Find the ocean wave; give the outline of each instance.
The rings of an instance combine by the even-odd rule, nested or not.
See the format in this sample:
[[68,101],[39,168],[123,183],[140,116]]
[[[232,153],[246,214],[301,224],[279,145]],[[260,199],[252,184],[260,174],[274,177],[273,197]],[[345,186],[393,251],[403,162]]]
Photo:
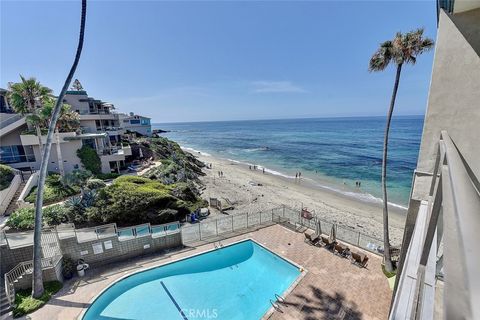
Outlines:
[[[369,193],[363,193],[359,192],[347,191],[336,188],[329,186],[316,183],[322,188],[324,188],[332,191],[338,193],[342,194],[351,198],[353,198],[366,202],[378,204],[383,204],[383,200]],[[389,206],[391,206],[406,210],[408,209],[408,208],[399,204],[391,202],[388,202]]]
[[242,149],[242,151],[251,153],[250,152],[264,151],[268,151],[271,149],[267,147],[257,147],[255,148],[250,148]]
[[[303,177],[302,180],[307,180],[319,187],[351,198],[357,199],[363,202],[379,204],[380,206],[383,202],[383,200],[369,193],[366,193],[342,190],[329,185],[319,183],[318,181],[307,177]],[[265,172],[274,175],[289,179],[294,179],[297,177],[259,165],[257,165],[258,170],[262,170],[265,169]],[[211,156],[211,154],[188,147],[181,146],[181,148],[187,151],[200,154],[204,156]],[[228,158],[224,160],[226,160],[238,164],[246,166],[254,166],[255,164],[246,161],[242,161]],[[408,208],[402,205],[396,203],[388,202],[389,206],[400,208],[400,209],[407,210]]]
[[[302,180],[307,180],[311,182],[315,185],[321,188],[329,190],[336,193],[341,194],[350,198],[358,199],[363,202],[379,204],[383,204],[383,200],[369,193],[364,193],[351,191],[347,191],[324,184],[319,183],[318,181],[307,177],[303,177]],[[290,179],[295,179],[295,177],[269,168],[257,165],[258,170],[266,169],[264,171],[273,175],[279,176]],[[228,161],[239,164],[247,166],[253,166],[254,164],[243,161],[236,160],[232,159],[227,159]],[[396,207],[402,209],[407,210],[408,208],[399,204],[391,202],[388,202],[389,206]]]

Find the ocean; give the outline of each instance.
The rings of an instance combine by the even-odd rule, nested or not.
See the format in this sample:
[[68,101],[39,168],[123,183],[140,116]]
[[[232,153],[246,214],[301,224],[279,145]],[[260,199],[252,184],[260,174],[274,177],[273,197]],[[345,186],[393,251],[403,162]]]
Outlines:
[[[385,121],[385,117],[351,117],[347,118],[325,118],[209,122],[154,124],[152,128],[171,131],[162,135],[177,142],[182,146],[194,152],[200,152],[218,157],[248,164],[256,164],[270,173],[293,179],[296,172],[301,172],[303,178],[310,180],[315,187],[324,188],[369,202],[381,203],[381,175],[382,147]],[[393,118],[390,132],[387,181],[389,202],[400,207],[407,207],[413,172],[416,166],[423,125],[423,116],[399,116]],[[362,186],[356,187],[356,181],[360,181]]]

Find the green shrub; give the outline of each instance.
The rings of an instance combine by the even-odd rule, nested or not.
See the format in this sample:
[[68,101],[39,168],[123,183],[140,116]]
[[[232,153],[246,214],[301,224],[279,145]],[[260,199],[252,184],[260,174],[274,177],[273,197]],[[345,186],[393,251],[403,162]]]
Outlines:
[[13,317],[19,317],[25,315],[34,311],[38,309],[44,305],[50,298],[62,288],[63,284],[57,281],[53,281],[44,283],[44,292],[42,296],[38,299],[32,298],[31,293],[31,289],[24,289],[16,291],[15,300],[15,306],[13,310]]
[[32,208],[22,208],[13,212],[10,216],[6,223],[6,225],[13,229],[22,230],[26,230],[33,229],[34,225],[34,209]]
[[65,175],[64,180],[65,184],[71,187],[84,188],[87,183],[88,179],[92,177],[92,173],[90,171],[86,170],[81,170],[77,169]]
[[0,191],[5,189],[9,187],[12,180],[13,180],[14,176],[14,172],[12,168],[8,166],[1,164],[0,165]]
[[50,226],[58,225],[59,224],[68,222],[67,213],[67,208],[63,205],[58,204],[60,205],[53,205],[43,208],[43,216],[42,216],[44,224],[46,224]]
[[54,173],[49,173],[46,178],[45,181],[46,184],[54,188],[59,188],[63,187],[62,178],[60,174]]
[[[80,188],[77,186],[63,185],[61,180],[61,176],[57,174],[50,174],[46,179],[44,190],[44,204],[46,205],[61,201],[67,198],[80,192]],[[31,203],[35,203],[36,195],[37,191],[37,187],[33,187],[29,194],[24,200]]]
[[103,180],[110,180],[115,179],[121,175],[117,173],[98,173],[100,174],[96,174],[96,178]]
[[92,178],[87,181],[86,186],[88,189],[93,190],[100,189],[106,187],[106,183],[103,180],[99,179]]
[[62,265],[62,273],[63,277],[67,280],[72,278],[76,270],[75,264],[73,260],[68,256],[63,256]]
[[83,145],[82,148],[78,149],[77,151],[77,155],[80,159],[85,169],[93,173],[93,174],[97,174],[101,173],[101,162],[100,158],[97,153],[94,149],[87,145]]
[[[6,225],[13,229],[20,230],[29,230],[33,229],[34,225],[34,219],[35,213],[34,208],[22,208],[13,212],[10,216],[6,223]],[[67,222],[69,221],[68,216],[68,211],[66,207],[62,205],[54,205],[43,208],[42,220],[44,225],[52,226]]]

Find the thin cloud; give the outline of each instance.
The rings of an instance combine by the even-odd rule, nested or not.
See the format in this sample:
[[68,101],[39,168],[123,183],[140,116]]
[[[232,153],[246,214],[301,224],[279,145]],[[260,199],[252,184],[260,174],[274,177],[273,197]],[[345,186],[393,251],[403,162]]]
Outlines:
[[294,84],[289,81],[252,81],[251,84],[253,88],[253,93],[304,93],[308,91],[299,86]]

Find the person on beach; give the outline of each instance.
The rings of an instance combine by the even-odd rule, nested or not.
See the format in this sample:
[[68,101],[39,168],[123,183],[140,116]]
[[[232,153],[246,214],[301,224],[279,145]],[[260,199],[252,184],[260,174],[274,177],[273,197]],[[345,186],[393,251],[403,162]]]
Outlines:
[[251,170],[252,169],[250,164],[249,166],[249,170]]
[[264,175],[265,173],[265,168],[262,168],[262,171]]
[[300,179],[301,177],[301,173],[300,171],[298,176],[299,176]]
[[298,173],[296,173],[295,178],[296,180],[298,177]]

